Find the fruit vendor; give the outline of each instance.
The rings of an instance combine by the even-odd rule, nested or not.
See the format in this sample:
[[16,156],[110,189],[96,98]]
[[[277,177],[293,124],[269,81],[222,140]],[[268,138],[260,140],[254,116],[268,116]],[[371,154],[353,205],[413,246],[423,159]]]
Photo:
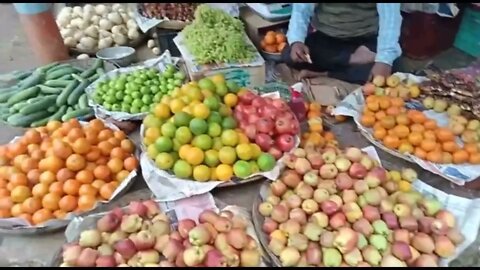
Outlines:
[[[400,11],[400,3],[294,3],[287,36],[289,45],[282,53],[283,61],[291,67],[300,70],[300,77],[314,77],[326,72],[329,77],[353,83],[363,84],[373,75],[389,76],[392,72],[392,66],[394,62],[401,54],[401,49],[399,43],[402,19]],[[315,31],[307,34],[310,22]]]

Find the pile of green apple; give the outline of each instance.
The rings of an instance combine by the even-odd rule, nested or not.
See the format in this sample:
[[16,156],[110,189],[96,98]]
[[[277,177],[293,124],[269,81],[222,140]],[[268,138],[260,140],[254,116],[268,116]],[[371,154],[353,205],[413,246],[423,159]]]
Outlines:
[[99,82],[96,86],[93,96],[93,100],[109,111],[124,112],[135,114],[150,111],[151,105],[160,101],[164,95],[169,95],[175,89],[179,87],[185,82],[186,76],[183,72],[179,70],[173,65],[169,63],[163,72],[154,68],[148,68],[140,69],[130,73],[124,73],[116,77]]
[[[415,191],[403,192],[398,190],[398,183],[392,180],[386,170],[359,149],[351,147],[342,152],[336,148],[312,149],[296,149],[293,154],[288,154],[285,158],[286,169],[277,181],[271,182],[266,199],[258,207],[259,213],[265,217],[262,229],[269,237],[268,247],[279,259],[283,266],[315,266],[320,267],[359,266],[403,267],[410,266],[438,266],[440,258],[448,258],[455,254],[457,246],[465,240],[457,227],[456,220],[452,213],[442,208],[442,204],[434,198],[428,198]],[[416,172],[411,169],[403,169],[402,178],[410,182],[418,178]]]

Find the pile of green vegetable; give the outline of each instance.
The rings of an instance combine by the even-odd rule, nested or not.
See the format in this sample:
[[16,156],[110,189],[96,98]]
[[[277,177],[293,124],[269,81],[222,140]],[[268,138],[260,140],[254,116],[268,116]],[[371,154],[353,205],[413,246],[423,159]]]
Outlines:
[[84,90],[91,83],[104,73],[103,64],[102,60],[96,59],[93,65],[87,69],[76,67],[66,63],[54,63],[43,66],[36,69],[32,72],[23,72],[15,75],[19,82],[12,86],[5,89],[0,89],[0,119],[7,122],[10,126],[25,127],[36,127],[45,125],[49,120],[60,120],[64,121],[74,118],[85,118],[93,116],[93,111],[88,106],[87,97]]
[[166,68],[163,72],[153,68],[140,69],[130,73],[124,73],[114,78],[105,80],[98,83],[93,94],[93,101],[102,106],[108,111],[125,112],[134,114],[149,111],[152,104],[159,102],[164,95],[169,95],[170,92],[183,84],[186,77],[184,73],[178,70],[175,66],[170,64]]
[[184,36],[184,41],[187,48],[192,54],[197,62],[201,64],[218,63],[233,63],[243,61],[250,61],[254,59],[256,50],[251,44],[247,43],[245,34],[243,24],[240,20],[233,17],[220,9],[213,8],[205,4],[198,6],[195,12],[195,19],[190,25],[186,26],[182,32]]

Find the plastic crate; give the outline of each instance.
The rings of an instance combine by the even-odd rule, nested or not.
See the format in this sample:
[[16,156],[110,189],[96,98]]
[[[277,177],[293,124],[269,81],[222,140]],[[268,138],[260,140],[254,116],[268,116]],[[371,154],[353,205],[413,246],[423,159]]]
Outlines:
[[171,55],[177,57],[181,57],[181,54],[178,49],[173,40],[176,36],[181,30],[162,29],[157,27],[156,29],[155,27],[156,39],[156,43],[160,50],[160,54],[162,54],[165,50],[169,50]]
[[475,10],[467,8],[460,27],[455,39],[454,46],[462,51],[475,57],[480,57],[480,11]]

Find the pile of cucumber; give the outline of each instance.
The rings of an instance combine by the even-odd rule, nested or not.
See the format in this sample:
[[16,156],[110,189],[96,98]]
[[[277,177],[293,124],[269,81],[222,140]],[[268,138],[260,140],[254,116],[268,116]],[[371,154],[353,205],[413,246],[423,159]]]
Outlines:
[[34,127],[43,126],[51,120],[66,121],[72,118],[88,118],[93,116],[93,111],[88,105],[85,88],[105,72],[103,68],[103,61],[100,59],[96,59],[93,65],[87,69],[79,68],[66,63],[54,63],[43,66],[36,69],[32,72],[22,72],[15,75],[19,82],[15,85],[0,90],[0,120],[6,121],[9,125],[19,127]]

